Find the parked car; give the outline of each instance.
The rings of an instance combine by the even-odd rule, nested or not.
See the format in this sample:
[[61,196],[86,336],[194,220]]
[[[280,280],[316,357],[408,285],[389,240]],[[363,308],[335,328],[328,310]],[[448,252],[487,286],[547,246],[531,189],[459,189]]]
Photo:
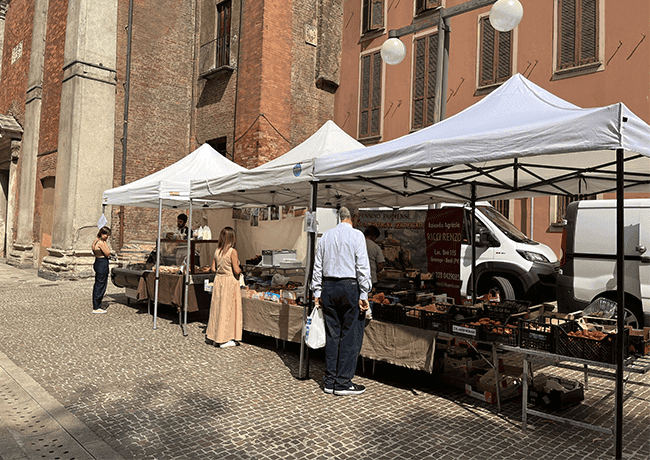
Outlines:
[[[569,312],[583,309],[598,298],[604,298],[615,301],[617,297],[616,258],[616,200],[585,200],[571,203],[567,209],[562,241],[561,272],[557,281],[557,292],[558,308],[559,312]],[[625,253],[625,323],[638,329],[650,323],[650,237],[650,199],[624,200]]]

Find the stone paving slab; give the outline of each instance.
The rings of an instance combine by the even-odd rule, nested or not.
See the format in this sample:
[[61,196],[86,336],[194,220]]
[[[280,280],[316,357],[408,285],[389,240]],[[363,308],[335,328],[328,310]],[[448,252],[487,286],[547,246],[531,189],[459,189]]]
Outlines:
[[[218,350],[205,341],[206,318],[189,315],[188,336],[183,337],[175,310],[161,305],[157,328],[154,332],[146,304],[127,305],[123,290],[110,286],[105,301],[109,313],[95,316],[91,312],[92,280],[33,283],[22,283],[4,279],[0,268],[0,349],[58,402],[125,459],[429,459],[613,459],[614,436],[530,416],[528,431],[521,430],[521,398],[505,402],[499,414],[495,406],[469,398],[461,390],[444,385],[438,376],[376,363],[374,376],[366,362],[367,372],[354,378],[369,389],[363,396],[339,397],[322,393],[321,384],[323,369],[322,353],[313,352],[309,379],[297,380],[299,349],[294,343],[278,348],[274,339],[245,333],[243,346]],[[650,459],[650,376],[632,375],[625,391],[624,455],[630,459]],[[591,377],[585,401],[559,414],[604,427],[613,428],[614,388],[612,381]],[[548,367],[544,372],[579,379],[581,373]]]
[[46,392],[32,379],[7,358],[4,354],[0,352],[0,459],[5,460],[34,459],[61,459],[76,460],[109,459],[120,460],[124,458],[118,454]]

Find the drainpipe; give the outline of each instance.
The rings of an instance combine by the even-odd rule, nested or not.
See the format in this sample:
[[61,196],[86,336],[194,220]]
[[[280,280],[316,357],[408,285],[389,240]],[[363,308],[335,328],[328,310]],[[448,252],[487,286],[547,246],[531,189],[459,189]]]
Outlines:
[[235,163],[235,141],[237,138],[236,127],[237,121],[236,116],[237,112],[238,94],[238,83],[240,71],[241,38],[243,18],[244,8],[245,4],[245,0],[241,0],[240,5],[239,27],[238,38],[237,67],[236,72],[237,72],[235,92],[235,100],[233,118],[233,135],[232,152],[232,156],[231,160]]
[[[127,46],[126,65],[124,105],[123,127],[122,150],[122,160],[121,185],[125,185],[128,132],[128,117],[129,109],[130,87],[131,53],[132,37],[133,15],[133,0],[129,0],[129,7],[127,31]],[[122,248],[124,244],[124,206],[120,206],[120,234],[119,247]]]

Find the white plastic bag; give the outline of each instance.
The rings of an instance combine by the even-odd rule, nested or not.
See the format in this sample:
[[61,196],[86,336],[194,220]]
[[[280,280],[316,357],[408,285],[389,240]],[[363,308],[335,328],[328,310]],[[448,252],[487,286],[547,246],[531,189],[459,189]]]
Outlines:
[[313,349],[317,349],[325,346],[326,342],[325,324],[322,308],[314,308],[312,312],[307,319],[305,327],[305,342],[307,346]]

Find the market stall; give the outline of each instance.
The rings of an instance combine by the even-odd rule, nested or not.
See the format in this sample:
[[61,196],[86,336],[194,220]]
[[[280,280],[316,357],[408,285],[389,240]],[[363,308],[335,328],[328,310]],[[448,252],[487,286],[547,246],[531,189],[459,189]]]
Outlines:
[[[623,195],[625,191],[650,192],[650,127],[621,103],[599,108],[584,109],[558,98],[519,75],[515,75],[476,104],[437,124],[397,139],[363,149],[318,157],[309,172],[311,184],[309,201],[304,192],[302,202],[309,205],[312,212],[319,206],[334,206],[351,201],[361,207],[384,206],[395,208],[411,205],[425,205],[441,202],[469,202],[473,210],[477,201],[552,195],[576,196],[616,191],[619,211],[617,232],[618,330],[623,331],[624,304],[623,221]],[[622,385],[624,346],[622,332],[617,336],[617,403],[617,440],[622,426]],[[192,186],[191,195],[196,198],[213,199],[249,195],[250,188],[238,193],[235,186],[214,193]],[[286,190],[305,185],[305,178],[288,178],[282,186]],[[313,252],[315,237],[308,248]],[[273,180],[271,175],[258,181]]]
[[[103,207],[110,205],[115,206],[132,206],[158,208],[158,231],[156,241],[156,257],[154,283],[154,305],[153,328],[157,328],[157,313],[160,278],[161,250],[162,209],[186,209],[189,204],[189,187],[191,179],[204,178],[212,178],[240,171],[246,169],[227,159],[207,144],[203,145],[179,161],[157,172],[128,184],[105,191],[103,195]],[[200,206],[207,208],[218,208],[231,207],[233,203],[226,203],[220,200],[199,201]],[[191,238],[187,240],[187,250],[177,247],[186,258],[193,261],[193,251],[190,247]],[[189,272],[185,269],[186,285],[190,284]],[[186,316],[182,327],[185,334]],[[185,266],[191,265],[186,261]],[[174,264],[178,263],[174,257]],[[182,271],[178,268],[177,273]],[[191,218],[189,223],[191,227]]]

